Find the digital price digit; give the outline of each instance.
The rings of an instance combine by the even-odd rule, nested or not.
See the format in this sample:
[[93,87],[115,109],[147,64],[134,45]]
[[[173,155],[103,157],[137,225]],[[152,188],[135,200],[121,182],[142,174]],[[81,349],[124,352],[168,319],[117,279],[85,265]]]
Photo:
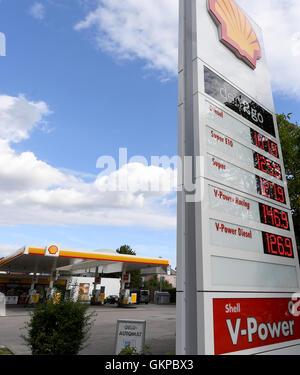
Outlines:
[[267,205],[259,203],[259,204],[261,223],[276,227],[281,229],[290,230],[290,228],[288,216],[287,212],[283,211]]
[[294,254],[293,249],[292,240],[289,238],[265,232],[262,232],[264,249],[264,253],[266,254],[285,257],[290,258],[294,258]]
[[277,158],[279,158],[279,155],[278,148],[277,144],[261,134],[251,128],[251,139],[253,144],[257,147],[267,152]]
[[282,180],[282,176],[281,169],[280,165],[267,158],[260,154],[256,152],[253,152],[254,160],[254,166],[261,171],[270,175],[271,176],[280,180]]
[[284,192],[284,188],[281,186],[271,182],[261,177],[257,176],[256,177],[257,192],[261,195],[285,204],[286,202],[285,194]]

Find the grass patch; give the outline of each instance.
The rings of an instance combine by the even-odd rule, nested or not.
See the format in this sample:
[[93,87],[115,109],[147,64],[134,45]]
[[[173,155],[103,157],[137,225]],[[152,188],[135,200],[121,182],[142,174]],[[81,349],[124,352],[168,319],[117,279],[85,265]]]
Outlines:
[[0,347],[0,355],[13,355],[13,354],[8,348],[4,347]]

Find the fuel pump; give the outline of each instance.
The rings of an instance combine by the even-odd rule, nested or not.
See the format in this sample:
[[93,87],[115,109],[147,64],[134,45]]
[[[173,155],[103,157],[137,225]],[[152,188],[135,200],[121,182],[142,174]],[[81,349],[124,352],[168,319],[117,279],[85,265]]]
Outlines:
[[100,290],[98,290],[94,289],[92,293],[92,297],[91,302],[92,305],[102,305],[104,304],[105,294],[105,286],[101,286]]
[[119,302],[119,306],[122,307],[136,307],[136,306],[135,302],[133,305],[132,300],[132,299],[130,291],[130,281],[131,277],[130,273],[126,273],[126,269],[124,266],[122,274],[121,286]]
[[35,306],[39,301],[39,295],[35,289],[30,289],[29,292],[28,296],[28,300],[27,304],[30,306]]

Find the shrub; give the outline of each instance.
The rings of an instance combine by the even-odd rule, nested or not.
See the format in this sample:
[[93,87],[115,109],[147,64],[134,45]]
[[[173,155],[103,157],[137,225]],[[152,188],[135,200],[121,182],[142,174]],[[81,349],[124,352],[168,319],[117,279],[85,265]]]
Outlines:
[[135,347],[126,346],[126,347],[121,350],[119,354],[120,355],[136,355],[138,354]]
[[83,345],[89,336],[89,332],[91,327],[93,314],[88,314],[87,311],[88,306],[82,305],[78,302],[67,300],[56,304],[52,303],[40,304],[36,308],[31,314],[31,319],[26,325],[28,336],[23,338],[31,349],[33,355],[76,355],[83,347]]
[[149,352],[150,346],[145,345],[141,352],[137,352],[136,348],[129,345],[128,345],[120,351],[119,355],[151,355],[151,354],[150,350]]
[[4,347],[1,347],[0,345],[0,355],[13,355],[13,354],[8,348]]

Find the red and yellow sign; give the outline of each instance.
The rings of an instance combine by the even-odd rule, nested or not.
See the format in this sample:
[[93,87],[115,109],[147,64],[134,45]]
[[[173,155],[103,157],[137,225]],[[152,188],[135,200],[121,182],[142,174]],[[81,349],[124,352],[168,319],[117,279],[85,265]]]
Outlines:
[[257,60],[262,57],[261,47],[256,34],[249,20],[239,6],[235,2],[234,0],[209,0],[209,9],[213,18],[220,27],[220,37],[222,42],[228,47],[240,58],[254,69],[256,68]]
[[300,300],[295,300],[288,298],[234,298],[230,299],[213,299],[213,305],[214,327],[214,344],[215,354],[222,354],[257,348],[270,345],[286,343],[292,346],[292,342],[300,339]]
[[58,247],[56,245],[52,245],[48,247],[48,253],[52,255],[53,255],[57,254],[58,250]]

